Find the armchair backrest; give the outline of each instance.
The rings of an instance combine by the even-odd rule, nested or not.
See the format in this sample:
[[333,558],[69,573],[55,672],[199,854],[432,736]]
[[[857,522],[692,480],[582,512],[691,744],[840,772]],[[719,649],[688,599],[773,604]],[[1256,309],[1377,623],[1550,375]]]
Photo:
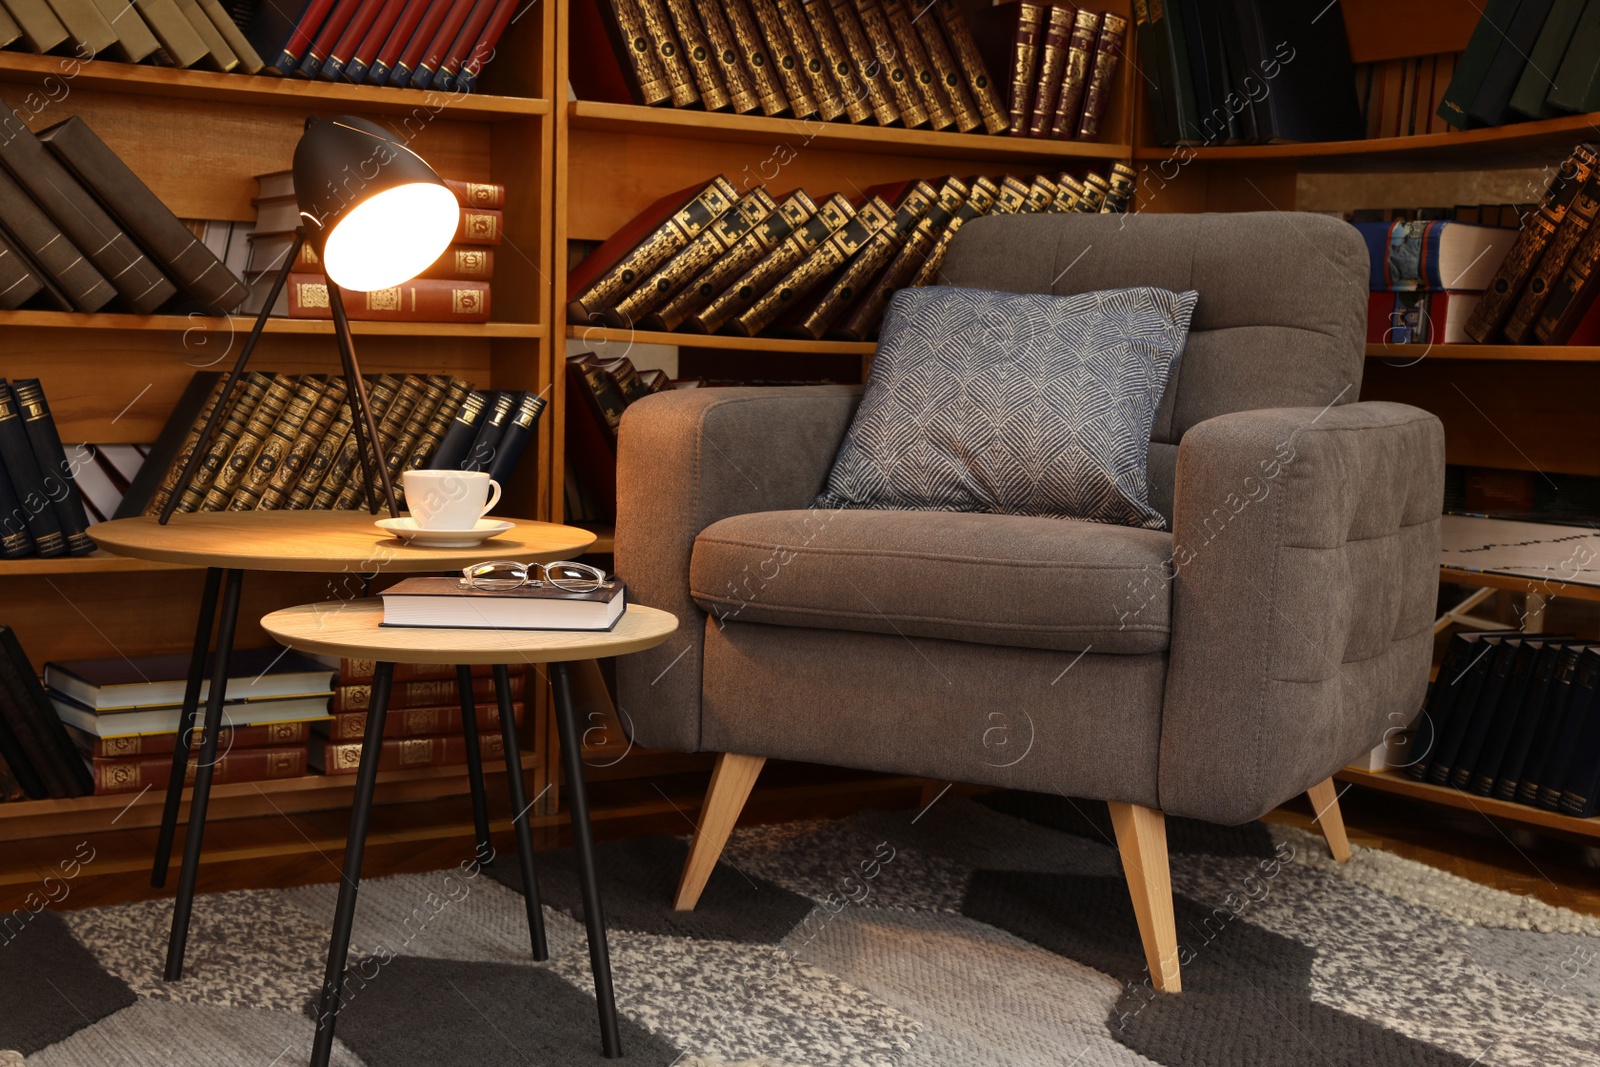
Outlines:
[[1282,211],[1226,214],[1018,215],[979,218],[961,228],[941,265],[940,284],[1002,291],[1067,295],[1112,288],[1151,286],[1200,293],[1186,346],[1153,428],[1149,460],[1151,503],[1170,519],[1178,442],[1189,428],[1212,417],[1242,410],[1352,403],[1359,396],[1363,363],[1369,268],[1366,247],[1353,226],[1326,216]]

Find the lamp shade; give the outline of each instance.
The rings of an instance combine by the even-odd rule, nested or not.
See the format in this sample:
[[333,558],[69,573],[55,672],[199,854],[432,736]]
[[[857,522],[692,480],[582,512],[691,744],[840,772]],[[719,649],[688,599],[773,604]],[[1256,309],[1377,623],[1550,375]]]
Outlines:
[[391,287],[415,277],[442,255],[457,232],[461,212],[455,196],[422,158],[378,125],[351,115],[324,119],[310,118],[294,153],[293,174],[297,202],[310,241],[319,254],[327,277],[342,288],[364,292]]

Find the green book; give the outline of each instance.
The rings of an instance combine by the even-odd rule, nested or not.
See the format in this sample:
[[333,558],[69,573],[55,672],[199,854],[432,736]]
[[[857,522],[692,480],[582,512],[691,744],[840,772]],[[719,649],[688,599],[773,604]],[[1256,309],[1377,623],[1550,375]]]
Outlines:
[[1518,0],[1487,0],[1482,9],[1483,13],[1470,38],[1466,49],[1457,64],[1452,78],[1436,114],[1451,125],[1464,130],[1469,124],[1468,111],[1495,57],[1518,6]]
[[1546,100],[1551,107],[1559,110],[1586,113],[1600,108],[1600,0],[1586,0],[1583,11],[1574,30]]
[[1548,103],[1547,96],[1554,86],[1558,71],[1580,17],[1586,5],[1584,0],[1555,0],[1552,6],[1509,101],[1511,109],[1530,118],[1555,117],[1560,112]]

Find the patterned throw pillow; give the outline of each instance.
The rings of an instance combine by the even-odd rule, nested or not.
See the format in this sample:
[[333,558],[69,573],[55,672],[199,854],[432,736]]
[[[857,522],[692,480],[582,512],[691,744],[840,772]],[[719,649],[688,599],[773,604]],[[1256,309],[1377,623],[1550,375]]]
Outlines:
[[926,287],[897,291],[889,306],[863,401],[835,460],[817,507],[978,512],[1070,518],[1164,530],[1166,521],[1148,504],[1146,457],[1154,418],[1182,349],[1198,294],[1137,287],[1067,296],[1004,293],[951,287]]

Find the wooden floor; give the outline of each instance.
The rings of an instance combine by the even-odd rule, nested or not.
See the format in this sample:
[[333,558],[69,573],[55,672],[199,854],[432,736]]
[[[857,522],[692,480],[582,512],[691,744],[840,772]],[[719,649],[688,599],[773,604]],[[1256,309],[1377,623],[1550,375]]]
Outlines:
[[[1554,835],[1533,833],[1479,817],[1351,787],[1342,791],[1341,802],[1352,843],[1387,850],[1471,880],[1590,914],[1600,915],[1600,849]],[[27,905],[44,888],[60,907],[75,908],[170,896],[177,880],[176,857],[165,891],[149,887],[153,829],[80,838],[50,838],[0,844],[0,914]],[[217,822],[208,828],[199,885],[202,892],[327,882],[337,879],[348,817],[344,811]],[[742,823],[839,816],[867,808],[915,810],[927,794],[919,780],[777,763],[769,765],[745,812]],[[374,811],[363,877],[441,869],[471,857],[471,813],[465,798],[422,805],[393,805]],[[696,774],[595,785],[591,798],[597,809],[596,836],[602,840],[658,833],[686,834],[692,829],[706,775]],[[566,846],[570,837],[564,814],[537,819],[536,843],[539,848]],[[513,849],[508,807],[503,800],[491,805],[495,845],[502,850]],[[1269,820],[1311,828],[1309,805],[1297,802],[1269,815]],[[503,777],[489,777],[490,798],[504,796]],[[77,876],[64,881],[62,871],[77,869]]]

